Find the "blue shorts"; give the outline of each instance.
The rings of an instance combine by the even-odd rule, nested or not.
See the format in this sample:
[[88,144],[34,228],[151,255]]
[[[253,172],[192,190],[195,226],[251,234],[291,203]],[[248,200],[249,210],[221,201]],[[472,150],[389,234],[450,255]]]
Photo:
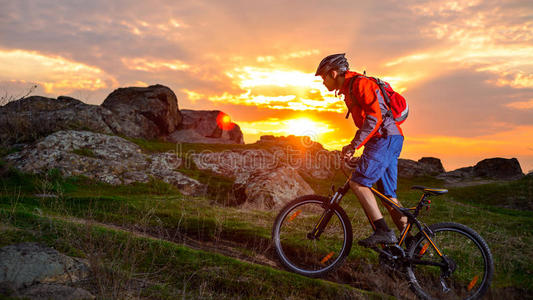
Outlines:
[[365,186],[370,187],[377,182],[377,187],[380,192],[389,197],[396,198],[398,166],[398,158],[401,152],[404,138],[400,135],[393,135],[384,137],[376,137],[372,138],[365,144],[363,153],[358,162],[352,174],[351,180]]

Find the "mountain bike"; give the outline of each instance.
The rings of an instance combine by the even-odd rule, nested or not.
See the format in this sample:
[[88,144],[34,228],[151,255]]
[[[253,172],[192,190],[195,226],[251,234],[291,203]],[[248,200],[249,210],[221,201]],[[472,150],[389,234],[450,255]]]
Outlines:
[[[383,244],[370,248],[379,254],[379,262],[406,275],[412,290],[420,297],[426,299],[478,299],[485,294],[492,280],[494,268],[492,254],[485,240],[474,230],[462,224],[449,222],[426,225],[417,218],[423,208],[429,208],[431,204],[430,198],[448,193],[446,189],[430,188],[414,185],[412,189],[422,190],[421,198],[415,207],[407,208],[399,205],[373,187],[370,188],[374,195],[387,205],[407,217],[407,223],[396,244]],[[299,197],[284,206],[275,220],[272,231],[272,238],[279,260],[285,268],[296,273],[310,277],[321,277],[339,267],[349,254],[352,246],[352,225],[345,211],[340,205],[342,198],[349,190],[350,177],[342,167],[348,181],[336,190],[332,185],[333,195],[326,197],[318,195],[307,195]],[[418,228],[418,233],[406,244],[407,237],[414,227]],[[370,226],[376,229],[369,217]]]

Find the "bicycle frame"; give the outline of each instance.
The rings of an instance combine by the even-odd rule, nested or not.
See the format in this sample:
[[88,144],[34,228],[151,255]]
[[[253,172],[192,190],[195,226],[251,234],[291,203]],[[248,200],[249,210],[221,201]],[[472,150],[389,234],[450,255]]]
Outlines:
[[[488,246],[478,233],[466,226],[452,222],[446,222],[427,225],[418,218],[423,207],[429,209],[431,197],[445,194],[448,190],[415,186],[411,189],[421,189],[421,197],[416,205],[404,207],[396,200],[386,195],[379,183],[377,187],[369,187],[372,194],[382,202],[398,222],[397,217],[402,217],[402,221],[408,219],[394,243],[377,243],[368,247],[379,254],[379,264],[393,271],[403,273],[408,276],[411,287],[420,297],[428,297],[428,292],[453,296],[460,294],[478,296],[485,293],[493,273],[492,257]],[[274,224],[272,234],[276,249],[282,263],[289,269],[306,276],[318,277],[337,268],[349,256],[353,241],[352,222],[341,205],[341,201],[352,187],[359,195],[358,187],[352,183],[351,173],[343,166],[346,182],[337,188],[333,186],[329,196],[309,195],[299,197],[286,205],[278,215]],[[466,252],[456,253],[458,247],[462,249],[463,245],[470,245],[473,249],[465,247]],[[300,222],[289,223],[304,211]],[[375,228],[371,218],[365,211],[369,224]],[[471,252],[477,256],[469,257],[462,254]],[[336,260],[325,264],[334,254]],[[300,246],[304,247],[302,251],[296,251]],[[476,285],[481,277],[481,283]],[[292,239],[299,241],[293,243]]]
[[[434,249],[440,257],[444,257],[442,253],[430,236],[434,236],[430,229],[419,221],[418,221],[417,217],[421,208],[428,206],[430,202],[427,199],[430,195],[426,193],[423,194],[417,206],[412,208],[401,207],[390,198],[381,193],[373,187],[369,187],[373,194],[383,201],[383,205],[387,205],[408,218],[408,221],[406,226],[401,233],[400,238],[397,244],[400,247],[403,243],[407,235],[412,229],[412,225],[414,224],[418,227],[419,231],[423,233]],[[350,189],[350,177],[348,177],[347,182],[334,193],[327,208],[312,232],[307,236],[310,238],[318,238],[324,229],[327,223],[331,217],[332,211],[330,207],[334,205],[339,205],[342,199]],[[373,229],[375,230],[375,226],[370,218],[365,212],[368,220]]]

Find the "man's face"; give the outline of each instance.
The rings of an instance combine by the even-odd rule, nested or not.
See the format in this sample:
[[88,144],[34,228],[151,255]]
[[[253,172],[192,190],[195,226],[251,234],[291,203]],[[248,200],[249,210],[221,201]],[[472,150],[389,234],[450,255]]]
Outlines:
[[326,75],[321,75],[321,78],[322,76],[324,86],[329,90],[327,91],[331,91],[335,90],[335,87],[336,83],[334,77],[333,79],[333,74],[334,73],[330,72]]

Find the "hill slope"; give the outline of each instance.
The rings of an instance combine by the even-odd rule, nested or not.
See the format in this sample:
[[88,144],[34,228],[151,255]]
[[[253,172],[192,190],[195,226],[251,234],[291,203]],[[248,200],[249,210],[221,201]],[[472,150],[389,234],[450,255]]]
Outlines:
[[[216,199],[227,193],[230,182],[225,178],[197,170],[187,170],[188,174],[210,184],[212,188],[206,197],[182,196],[176,188],[156,179],[149,183],[113,186],[78,177],[63,178],[54,170],[42,176],[23,174],[2,164],[0,191],[1,236],[0,246],[21,241],[41,241],[69,254],[89,258],[96,276],[88,284],[98,296],[109,297],[125,293],[134,293],[145,298],[170,299],[183,295],[187,297],[268,298],[382,298],[387,294],[402,298],[413,298],[403,279],[376,266],[377,258],[373,252],[355,245],[345,265],[325,281],[309,279],[279,270],[275,256],[270,245],[270,230],[277,211],[260,211],[226,206]],[[532,293],[533,264],[529,254],[533,252],[533,212],[509,208],[531,205],[532,177],[526,177],[518,181],[452,189],[449,194],[434,199],[432,208],[422,219],[428,224],[444,221],[460,222],[475,229],[488,241],[495,258],[496,272],[490,296],[496,299],[505,294],[507,298],[521,298]],[[352,218],[355,241],[371,233],[365,217],[353,194],[349,193],[343,200],[342,205]],[[409,189],[410,185],[440,186],[443,182],[429,178],[400,179],[399,196],[405,206],[416,204],[420,193]],[[333,182],[337,186],[344,182],[343,175],[339,173],[331,180],[318,180],[302,175],[317,192],[327,195]],[[173,144],[139,141],[144,148],[156,152],[172,149]],[[188,149],[201,151],[204,145],[189,144]],[[225,149],[227,145],[209,145],[214,150]]]

